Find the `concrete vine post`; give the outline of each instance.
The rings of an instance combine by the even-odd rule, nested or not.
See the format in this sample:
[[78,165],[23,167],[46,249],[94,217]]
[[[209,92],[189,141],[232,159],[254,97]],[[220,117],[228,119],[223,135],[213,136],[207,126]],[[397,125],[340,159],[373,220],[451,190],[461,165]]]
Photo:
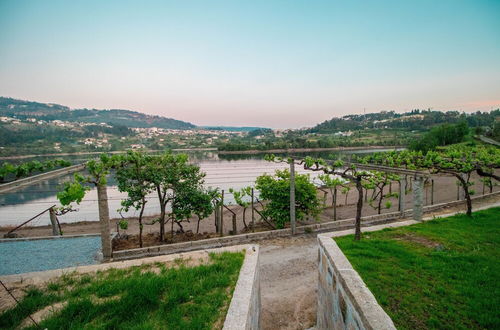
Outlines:
[[290,221],[292,233],[294,236],[296,233],[296,225],[295,194],[295,164],[293,159],[291,159],[290,162]]
[[55,211],[53,206],[49,211],[49,215],[52,229],[52,235],[55,236],[60,236],[61,234],[59,230],[59,226],[58,225],[56,216]]
[[101,236],[102,251],[104,259],[110,259],[112,256],[112,249],[111,236],[109,216],[109,210],[106,184],[98,183],[96,186],[97,190],[98,202],[98,209],[100,226]]

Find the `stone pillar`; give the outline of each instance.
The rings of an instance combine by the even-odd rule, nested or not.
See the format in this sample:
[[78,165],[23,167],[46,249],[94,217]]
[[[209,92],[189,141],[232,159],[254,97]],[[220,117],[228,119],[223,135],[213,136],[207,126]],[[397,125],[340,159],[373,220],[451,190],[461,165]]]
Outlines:
[[401,214],[404,214],[405,206],[406,185],[406,179],[405,181],[402,177],[399,181],[399,212],[400,210]]
[[423,209],[423,177],[418,177],[418,176],[414,178],[413,183],[413,219],[417,221],[422,221]]
[[52,207],[49,211],[50,220],[52,229],[52,235],[55,236],[60,236],[61,234],[59,230],[59,226],[58,225],[56,216],[55,212],[53,208]]

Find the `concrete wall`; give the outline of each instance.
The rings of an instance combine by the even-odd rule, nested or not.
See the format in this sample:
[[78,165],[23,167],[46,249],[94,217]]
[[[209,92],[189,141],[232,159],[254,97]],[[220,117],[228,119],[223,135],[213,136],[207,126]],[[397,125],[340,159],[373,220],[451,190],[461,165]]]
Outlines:
[[261,305],[260,284],[259,261],[259,247],[255,245],[252,249],[248,249],[245,259],[245,262],[241,269],[236,287],[228,310],[223,329],[228,330],[249,329],[256,330],[261,328]]
[[396,329],[391,319],[380,306],[361,278],[351,265],[340,249],[331,237],[322,236],[318,236],[319,248],[319,265],[318,269],[319,279],[318,283],[317,314],[317,320],[316,329]]

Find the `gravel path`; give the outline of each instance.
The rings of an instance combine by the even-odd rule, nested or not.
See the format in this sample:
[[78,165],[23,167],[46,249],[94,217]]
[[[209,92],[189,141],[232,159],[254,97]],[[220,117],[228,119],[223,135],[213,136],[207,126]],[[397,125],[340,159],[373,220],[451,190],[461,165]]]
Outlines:
[[263,329],[306,329],[315,324],[316,316],[317,260],[317,242],[316,235],[310,234],[298,237],[268,240],[260,243],[261,296],[262,302],[262,319]]

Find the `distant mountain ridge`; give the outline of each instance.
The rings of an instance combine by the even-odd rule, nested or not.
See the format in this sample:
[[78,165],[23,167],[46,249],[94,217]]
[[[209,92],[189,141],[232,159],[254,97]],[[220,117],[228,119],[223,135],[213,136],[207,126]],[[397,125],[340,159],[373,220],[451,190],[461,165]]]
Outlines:
[[63,105],[48,103],[43,103],[21,100],[5,97],[0,97],[0,116],[15,117],[20,119],[33,118],[41,120],[60,120],[72,122],[105,123],[113,125],[121,125],[129,127],[138,127],[142,128],[151,127],[155,127],[169,129],[188,129],[197,128],[194,124],[187,122],[161,116],[150,115],[130,110],[112,109],[108,110],[88,109],[71,109]]

